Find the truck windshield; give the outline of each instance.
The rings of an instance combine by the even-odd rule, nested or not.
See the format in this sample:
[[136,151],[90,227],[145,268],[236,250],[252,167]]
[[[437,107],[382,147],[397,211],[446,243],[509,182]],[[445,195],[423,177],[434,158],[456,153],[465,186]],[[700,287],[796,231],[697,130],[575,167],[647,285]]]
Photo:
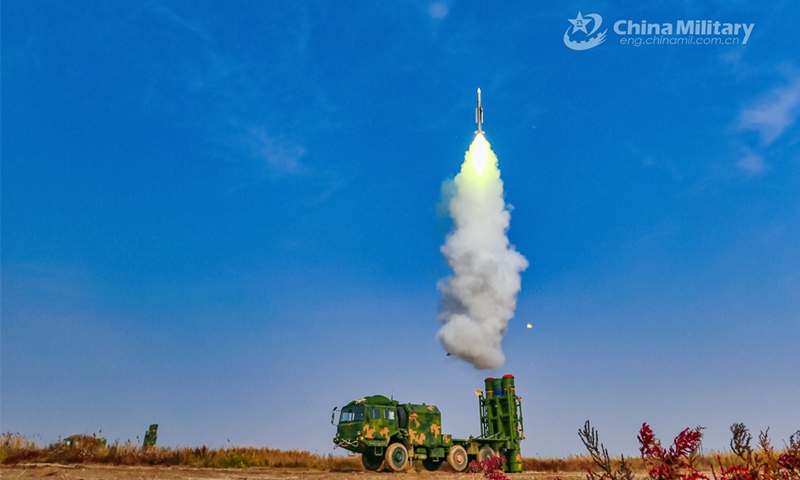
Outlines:
[[347,407],[341,411],[340,422],[341,423],[357,421],[362,421],[364,418],[364,405],[359,406]]

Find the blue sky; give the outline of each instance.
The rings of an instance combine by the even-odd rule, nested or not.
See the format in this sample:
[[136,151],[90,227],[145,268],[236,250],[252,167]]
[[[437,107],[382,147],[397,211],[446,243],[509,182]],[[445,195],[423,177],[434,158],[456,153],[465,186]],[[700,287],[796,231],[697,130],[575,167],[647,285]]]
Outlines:
[[[330,409],[367,394],[392,393],[401,401],[436,403],[443,412],[444,431],[460,437],[478,433],[477,405],[472,391],[489,375],[514,372],[523,401],[527,434],[523,455],[561,456],[583,452],[576,431],[590,418],[612,454],[636,454],[636,432],[645,421],[666,441],[686,427],[706,426],[705,449],[724,449],[733,422],[743,422],[756,432],[767,427],[778,445],[800,426],[800,80],[798,5],[737,2],[506,2],[496,5],[462,2],[61,2],[2,1],[2,292],[0,429],[40,436],[45,443],[70,434],[102,431],[109,439],[141,437],[150,423],[160,423],[159,443],[166,445],[260,445],[331,453]],[[455,176],[473,136],[475,88],[483,89],[486,135],[498,157],[511,214],[510,240],[530,262],[504,344],[506,365],[499,371],[478,371],[445,355],[437,340],[438,280],[450,272],[439,249],[452,225],[440,204],[442,182]],[[614,22],[672,23],[695,19],[755,25],[745,45],[623,45]],[[605,42],[587,51],[570,50],[562,37],[581,38],[570,22],[580,12],[602,15]]]

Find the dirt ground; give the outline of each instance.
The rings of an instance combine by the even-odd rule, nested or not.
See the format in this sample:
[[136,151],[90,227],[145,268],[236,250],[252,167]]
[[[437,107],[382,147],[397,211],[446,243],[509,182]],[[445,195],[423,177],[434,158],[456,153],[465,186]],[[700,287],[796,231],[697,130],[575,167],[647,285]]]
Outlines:
[[[53,465],[30,464],[26,465],[6,466],[0,467],[0,478],[7,480],[38,478],[73,480],[90,480],[115,479],[132,480],[136,479],[171,480],[366,480],[389,480],[403,478],[422,480],[477,480],[481,477],[463,473],[415,471],[397,474],[360,471],[350,471],[346,472],[319,470],[260,468],[234,469],[201,469],[181,467],[139,467],[96,465]],[[564,480],[583,480],[585,475],[578,473],[554,473],[525,472],[517,474],[509,474],[510,480],[554,480],[557,476]]]

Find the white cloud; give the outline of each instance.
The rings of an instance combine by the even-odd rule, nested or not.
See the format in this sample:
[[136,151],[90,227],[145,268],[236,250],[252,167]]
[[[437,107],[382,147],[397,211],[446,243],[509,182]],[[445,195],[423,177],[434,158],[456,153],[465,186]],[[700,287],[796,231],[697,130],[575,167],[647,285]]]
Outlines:
[[300,161],[301,157],[305,154],[305,148],[292,142],[284,140],[268,135],[264,126],[250,128],[249,134],[247,139],[253,155],[264,163],[271,172],[277,174],[298,174],[305,173],[307,169]]
[[765,166],[764,157],[758,154],[749,151],[746,155],[737,162],[737,166],[742,169],[750,173],[755,174],[759,174],[765,171]]
[[800,113],[800,78],[795,78],[789,85],[776,88],[769,92],[753,105],[743,110],[739,116],[739,129],[757,131],[763,144],[770,145],[790,126],[795,123]]

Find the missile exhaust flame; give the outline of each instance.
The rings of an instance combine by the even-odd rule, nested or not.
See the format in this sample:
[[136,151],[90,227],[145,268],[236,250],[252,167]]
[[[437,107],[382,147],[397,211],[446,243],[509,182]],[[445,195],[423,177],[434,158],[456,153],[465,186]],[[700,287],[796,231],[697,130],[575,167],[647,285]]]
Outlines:
[[[481,177],[485,169],[488,159],[488,154],[487,150],[488,144],[485,140],[482,133],[478,133],[476,137],[476,141],[473,142],[474,149],[470,146],[470,152],[472,152],[472,163],[478,175]],[[480,142],[477,141],[477,137],[481,137],[484,140]]]
[[448,204],[454,227],[441,249],[454,273],[439,281],[436,287],[441,291],[440,310],[436,320],[443,324],[436,337],[448,353],[468,362],[478,369],[497,369],[506,361],[501,346],[509,321],[514,315],[517,294],[521,287],[520,273],[527,268],[528,262],[509,242],[506,234],[509,227],[510,213],[504,201],[503,186],[496,156],[481,130],[482,116],[479,91],[476,119],[479,129],[465,156],[460,172],[453,181],[455,193]]

